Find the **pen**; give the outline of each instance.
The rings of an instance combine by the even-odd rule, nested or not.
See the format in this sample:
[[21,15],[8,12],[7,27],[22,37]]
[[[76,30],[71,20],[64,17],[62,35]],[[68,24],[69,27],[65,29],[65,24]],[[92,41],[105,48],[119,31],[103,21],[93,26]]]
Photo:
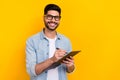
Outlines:
[[[65,52],[66,54],[63,55],[67,55],[67,53],[68,52]],[[56,48],[58,50],[61,48]]]
[[59,48],[55,48],[58,50],[59,50]]

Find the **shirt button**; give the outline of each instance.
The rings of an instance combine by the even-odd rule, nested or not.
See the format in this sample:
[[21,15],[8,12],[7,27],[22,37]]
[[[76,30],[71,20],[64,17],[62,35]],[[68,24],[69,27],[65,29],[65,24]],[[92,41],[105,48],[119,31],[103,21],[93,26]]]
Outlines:
[[46,45],[49,46],[49,44]]
[[47,73],[47,71],[44,72]]
[[47,56],[49,54],[47,51]]

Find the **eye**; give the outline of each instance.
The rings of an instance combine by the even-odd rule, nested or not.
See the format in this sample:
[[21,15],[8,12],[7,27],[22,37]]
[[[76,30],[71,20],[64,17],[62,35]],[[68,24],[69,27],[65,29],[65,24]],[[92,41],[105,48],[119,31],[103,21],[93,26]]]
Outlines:
[[60,20],[60,16],[54,16],[55,20]]
[[49,15],[45,15],[45,18],[49,20],[52,20],[53,18],[57,21],[59,21],[61,17],[62,16],[55,16]]
[[47,15],[46,18],[48,19],[52,19],[53,16],[49,15]]

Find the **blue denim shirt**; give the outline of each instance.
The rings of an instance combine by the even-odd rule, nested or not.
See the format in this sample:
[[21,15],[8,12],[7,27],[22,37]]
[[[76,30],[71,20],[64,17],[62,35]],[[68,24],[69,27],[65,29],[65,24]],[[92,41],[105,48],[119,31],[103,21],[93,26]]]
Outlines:
[[[35,70],[35,65],[42,62],[47,59],[49,58],[49,43],[45,36],[43,31],[42,31],[38,33],[29,38],[26,42],[26,63],[27,71],[30,75],[30,79],[33,80],[46,80],[47,78],[47,70],[46,70],[40,74],[38,75],[36,75]],[[70,41],[69,40],[69,39],[62,35],[58,33],[57,34],[57,38],[55,44],[56,48],[58,48],[68,51],[66,52],[70,52],[72,50]],[[58,66],[58,68],[59,80],[67,80],[66,71],[66,66],[62,64]]]

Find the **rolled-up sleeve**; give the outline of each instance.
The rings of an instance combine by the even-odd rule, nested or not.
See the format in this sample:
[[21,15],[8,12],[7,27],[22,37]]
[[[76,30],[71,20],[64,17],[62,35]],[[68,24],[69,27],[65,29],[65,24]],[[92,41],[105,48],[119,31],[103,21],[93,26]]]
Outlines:
[[33,43],[34,42],[30,39],[29,38],[26,42],[26,64],[27,72],[28,72],[30,76],[37,76],[35,72],[36,60],[36,55]]

